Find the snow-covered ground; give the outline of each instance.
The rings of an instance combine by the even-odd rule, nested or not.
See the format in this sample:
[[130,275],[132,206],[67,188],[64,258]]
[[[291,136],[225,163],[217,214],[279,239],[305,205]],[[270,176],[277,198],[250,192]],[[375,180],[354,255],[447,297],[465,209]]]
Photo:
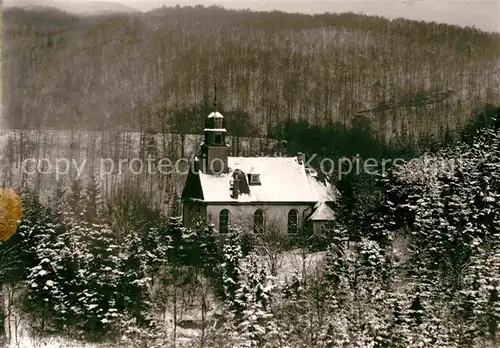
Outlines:
[[[5,348],[85,348],[111,348],[108,346],[99,344],[83,342],[55,336],[53,337],[33,337],[30,333],[28,322],[16,309],[9,306],[8,300],[6,296],[5,301],[6,308],[10,308],[10,315],[8,316],[9,320],[6,317],[5,330],[10,333],[10,342],[6,342]],[[4,288],[4,294],[6,289]]]
[[102,345],[103,344],[88,343],[80,341],[75,341],[59,337],[39,338],[34,338],[27,336],[19,338],[18,342],[12,342],[7,348],[65,348],[110,348],[110,346]]
[[303,271],[306,274],[312,274],[316,272],[318,268],[321,268],[321,263],[326,253],[325,252],[305,253],[299,249],[295,249],[281,254],[277,269],[278,277],[278,281],[285,281],[295,274],[302,274]]

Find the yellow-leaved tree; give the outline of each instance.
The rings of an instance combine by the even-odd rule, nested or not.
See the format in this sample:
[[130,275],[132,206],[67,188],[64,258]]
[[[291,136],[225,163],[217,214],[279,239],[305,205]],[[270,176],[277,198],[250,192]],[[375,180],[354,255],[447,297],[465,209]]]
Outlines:
[[14,235],[18,229],[19,223],[22,218],[23,214],[22,201],[18,194],[14,190],[6,188],[0,188],[0,241],[6,241]]

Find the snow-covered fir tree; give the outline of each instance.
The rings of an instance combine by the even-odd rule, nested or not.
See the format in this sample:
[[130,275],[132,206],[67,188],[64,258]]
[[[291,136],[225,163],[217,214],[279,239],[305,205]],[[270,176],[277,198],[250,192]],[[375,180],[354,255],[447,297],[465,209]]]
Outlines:
[[241,248],[241,229],[236,226],[230,226],[228,235],[222,247],[222,264],[220,265],[222,277],[222,282],[225,300],[229,307],[229,308],[236,309],[240,307],[236,299],[236,293],[241,276],[240,262],[243,257],[243,254]]
[[244,258],[239,263],[240,274],[235,295],[235,301],[237,305],[233,312],[233,319],[236,330],[237,338],[235,344],[239,347],[273,347],[278,337],[277,327],[271,309],[273,288],[269,273],[262,264],[262,262],[256,254],[251,253]]

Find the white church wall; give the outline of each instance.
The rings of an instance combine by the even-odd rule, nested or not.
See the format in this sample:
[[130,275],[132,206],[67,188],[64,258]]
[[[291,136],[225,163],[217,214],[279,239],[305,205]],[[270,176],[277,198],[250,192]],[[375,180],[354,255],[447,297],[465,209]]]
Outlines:
[[216,229],[219,230],[219,215],[222,210],[227,209],[230,213],[230,224],[237,225],[249,232],[253,232],[254,222],[254,214],[258,209],[262,209],[264,211],[266,220],[266,230],[276,232],[287,233],[288,225],[288,214],[293,209],[297,209],[300,223],[310,211],[311,205],[282,204],[272,205],[263,204],[261,205],[254,204],[244,205],[207,205],[207,218],[209,222],[213,223]]

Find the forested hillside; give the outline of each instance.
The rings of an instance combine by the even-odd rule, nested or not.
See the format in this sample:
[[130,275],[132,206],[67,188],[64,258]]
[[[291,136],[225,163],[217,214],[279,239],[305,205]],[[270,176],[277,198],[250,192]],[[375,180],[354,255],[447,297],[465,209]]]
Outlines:
[[[500,98],[499,68],[500,64],[499,36],[474,29],[399,19],[391,21],[381,18],[352,14],[309,15],[225,10],[217,7],[200,7],[164,8],[143,14],[122,14],[85,18],[51,10],[30,11],[11,9],[4,12],[4,74],[9,87],[4,96],[8,126],[19,128],[51,128],[114,129],[139,130],[151,127],[165,131],[192,133],[200,132],[198,106],[212,101],[215,80],[217,84],[217,97],[222,110],[250,118],[263,135],[281,135],[281,125],[288,120],[302,120],[319,127],[334,121],[349,127],[358,115],[369,121],[375,133],[387,139],[399,135],[426,135],[461,126],[486,103],[497,104]],[[177,118],[183,118],[181,127],[173,122]]]
[[[310,15],[226,10],[200,7],[163,8],[147,13],[79,17],[58,11],[10,9],[4,12],[3,66],[5,119],[0,119],[0,185],[13,188],[21,195],[17,204],[12,197],[0,209],[24,208],[17,233],[0,241],[0,345],[25,338],[38,347],[46,337],[80,339],[78,347],[95,340],[105,347],[257,347],[261,348],[358,347],[499,347],[500,331],[500,35],[446,25],[345,14]],[[224,115],[232,155],[251,156],[302,152],[321,178],[328,177],[341,193],[334,207],[335,222],[312,234],[303,220],[292,235],[264,225],[264,233],[243,233],[244,226],[229,225],[227,234],[220,234],[205,215],[190,228],[182,227],[181,187],[189,165],[183,161],[194,154],[201,141],[205,118],[211,110],[216,88],[218,108]],[[349,160],[364,170],[320,166],[324,160]],[[160,158],[176,162],[167,173],[159,172]],[[127,167],[102,166],[104,159]],[[142,167],[147,158],[155,160],[147,170]],[[66,162],[63,174],[56,165]]]

